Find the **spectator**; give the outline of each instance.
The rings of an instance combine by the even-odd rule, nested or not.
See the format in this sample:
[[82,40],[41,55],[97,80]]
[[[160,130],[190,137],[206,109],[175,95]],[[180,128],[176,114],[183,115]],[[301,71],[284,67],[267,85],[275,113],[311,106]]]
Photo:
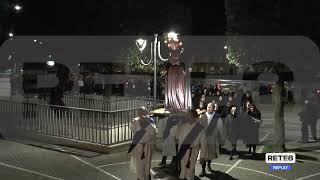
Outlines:
[[238,117],[239,113],[238,115],[237,107],[232,107],[230,111],[230,114],[227,115],[225,123],[225,131],[226,137],[231,144],[232,145],[232,149],[230,154],[230,158],[228,159],[232,160],[233,158],[233,156],[236,152],[236,147],[237,141],[240,137],[240,132],[243,131],[241,128],[242,127],[240,119]]
[[206,106],[205,102],[201,101],[200,100],[199,106],[196,110],[199,116],[202,116],[206,111]]
[[310,142],[309,139],[308,127],[310,126],[311,131],[312,135],[312,142],[315,142],[317,138],[316,135],[316,128],[317,120],[319,117],[318,112],[316,108],[317,107],[315,103],[310,101],[310,99],[306,99],[308,100],[305,100],[305,105],[301,112],[298,115],[300,116],[300,120],[302,123],[301,131],[302,135],[302,139],[298,142],[306,143]]
[[244,109],[245,107],[246,104],[244,104],[248,101],[251,103],[253,103],[253,99],[251,95],[250,91],[248,91],[244,94],[243,95],[241,99],[241,105]]
[[[256,145],[259,144],[259,128],[262,121],[261,118],[261,113],[257,110],[256,106],[248,101],[248,108],[244,116],[243,115],[245,124],[246,123],[248,131],[246,131],[245,142],[249,147],[249,153],[252,154],[253,159],[256,155]],[[250,150],[253,149],[253,151]]]

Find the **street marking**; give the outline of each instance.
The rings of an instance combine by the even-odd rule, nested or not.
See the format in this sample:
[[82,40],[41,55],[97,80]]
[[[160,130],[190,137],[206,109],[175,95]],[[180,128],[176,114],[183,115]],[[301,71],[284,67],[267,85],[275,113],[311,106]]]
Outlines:
[[[233,164],[226,172],[226,174],[229,174],[231,170],[232,171],[239,163],[241,163],[242,160],[239,160]],[[270,133],[269,131],[261,140],[260,138],[260,142],[264,141],[269,135]],[[258,151],[258,153],[261,153],[263,149],[264,146],[261,146]]]
[[[268,132],[261,140],[260,138],[260,142],[264,141],[270,134],[270,132]],[[265,145],[263,145],[259,148],[258,153],[262,153],[264,146]]]
[[[291,119],[289,120],[285,119],[284,122],[287,123],[300,124],[300,122],[301,124],[300,119]],[[274,119],[263,119],[262,117],[262,121],[265,122],[274,122]]]
[[233,165],[224,164],[218,163],[213,163],[211,164],[217,165],[229,167]]
[[[91,167],[92,167],[97,170],[105,174],[114,178],[115,179],[120,180],[122,179],[118,177],[105,171],[99,167],[97,167],[88,162],[85,161],[76,156],[72,155],[69,155],[72,157],[86,164]],[[56,146],[55,146],[56,148],[64,152],[66,152],[66,151]]]
[[73,155],[71,155],[71,156],[80,161],[98,170],[101,172],[114,178],[115,179],[120,180],[122,179],[109,173],[100,168],[93,165],[92,164],[85,161]]
[[150,172],[152,175],[156,175],[156,173],[151,169],[150,168]]
[[[150,173],[154,176],[157,174],[150,168]],[[160,178],[154,178],[152,179],[160,180]]]
[[[285,127],[300,128],[302,126],[300,125],[295,125],[289,124],[285,124]],[[273,125],[273,123],[268,123],[270,122],[266,123],[266,122],[262,124],[267,125]]]
[[[102,165],[96,167],[101,167],[99,168],[104,167],[113,166],[118,165],[129,164],[132,162],[120,162],[122,163],[117,163]],[[223,166],[227,166],[228,167],[232,166],[232,165],[217,163],[211,163],[213,164]],[[161,160],[152,160],[152,163],[161,162]],[[170,160],[167,160],[167,162],[170,162]]]
[[[132,162],[120,162],[122,163],[117,163],[102,165],[98,166],[96,166],[100,168],[105,167],[118,165],[129,164]],[[152,163],[159,162],[161,162],[161,160],[152,160]],[[172,162],[169,160],[165,161],[168,162]]]
[[229,168],[226,172],[226,174],[229,174],[231,170],[232,171],[242,160],[239,160]]
[[[274,177],[282,180],[287,180],[287,179],[277,176],[270,174],[260,171],[252,169],[236,166],[235,167],[235,168],[239,168],[238,169],[250,171],[261,174],[268,176]],[[116,165],[126,164],[130,164],[132,162],[122,162],[120,163],[109,164],[98,166],[99,167],[104,167]],[[233,165],[218,163],[211,163],[214,165],[218,165],[223,166],[230,167]],[[161,160],[152,160],[152,162],[161,162]],[[155,171],[151,170],[151,173],[154,174],[154,172]]]
[[63,180],[63,179],[55,177],[48,175],[38,172],[26,169],[19,167],[18,167],[11,165],[3,163],[0,162],[0,165],[15,169],[29,173],[34,174],[48,178],[58,180]]
[[260,139],[260,142],[264,141],[270,134],[270,132],[268,132],[264,137]]
[[269,176],[270,176],[283,180],[287,180],[287,179],[277,176],[267,173],[260,171],[247,168],[241,167],[235,167],[237,168],[250,171],[262,174]]
[[262,118],[263,121],[273,121],[275,119],[272,119]]
[[319,173],[313,174],[303,177],[301,177],[295,180],[302,180],[310,178],[316,176],[320,175],[320,171]]
[[120,163],[116,163],[103,165],[97,166],[99,168],[111,166],[120,165],[131,163],[132,162],[122,162]]
[[320,162],[319,161],[315,161],[307,160],[297,159],[297,162],[307,162],[311,163],[320,164]]

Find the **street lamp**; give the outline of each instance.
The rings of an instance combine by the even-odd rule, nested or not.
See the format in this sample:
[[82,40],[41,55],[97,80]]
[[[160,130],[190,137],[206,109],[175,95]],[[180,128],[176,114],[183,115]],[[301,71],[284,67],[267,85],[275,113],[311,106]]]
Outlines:
[[47,64],[49,67],[53,67],[55,65],[55,61],[51,60],[49,60],[48,59]]
[[23,7],[18,4],[17,3],[14,7],[14,10],[17,12],[19,12],[22,8]]
[[140,51],[141,52],[145,49],[147,42],[146,40],[139,38],[141,39],[136,40],[136,44],[138,48]]
[[11,32],[8,34],[11,39],[14,35],[13,32]]
[[55,66],[55,62],[52,58],[52,56],[50,53],[48,56],[47,64],[50,68],[51,67]]
[[[149,61],[150,62],[145,63],[143,59],[140,59],[140,62],[144,65],[146,66],[151,64],[152,60],[154,64],[154,83],[153,94],[154,106],[156,106],[157,88],[157,55],[161,61],[165,61],[164,62],[169,60],[169,58],[166,59],[161,56],[160,47],[160,41],[158,41],[158,34],[155,34],[154,37],[154,42],[151,42],[151,57]],[[136,39],[136,44],[141,53],[142,53],[145,48],[147,44],[147,40],[142,39],[138,39],[137,41]],[[170,39],[177,40],[179,35],[174,32],[171,32],[167,34],[169,40]]]

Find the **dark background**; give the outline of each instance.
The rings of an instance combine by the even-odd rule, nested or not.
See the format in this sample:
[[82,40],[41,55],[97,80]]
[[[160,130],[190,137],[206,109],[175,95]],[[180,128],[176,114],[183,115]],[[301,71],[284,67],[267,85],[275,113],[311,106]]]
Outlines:
[[[22,3],[23,7],[23,11],[18,15],[8,12],[5,8],[1,8],[1,28],[2,40],[6,38],[9,30],[13,28],[16,35],[135,35],[139,34],[148,35],[167,32],[173,30],[185,35],[304,35],[310,38],[319,44],[320,36],[320,12],[319,10],[320,4],[319,0],[213,0],[209,1],[199,0],[195,1],[177,0],[163,0],[159,1],[143,0],[53,0],[15,0]],[[12,1],[6,0],[1,0],[1,6],[4,7]]]
[[[225,34],[227,15],[239,23],[244,34],[246,29],[248,34],[254,33],[259,30],[258,34],[263,33],[261,27],[271,27],[264,30],[266,31],[280,24],[281,28],[276,33],[283,33],[287,34],[298,33],[304,33],[317,25],[316,21],[319,17],[319,2],[316,0],[310,0],[306,1],[300,0],[218,0],[208,1],[200,0],[196,1],[172,0],[153,1],[147,0],[119,0],[115,1],[103,0],[44,0],[22,0],[23,10],[17,29],[17,34],[121,34],[152,33],[155,31],[166,31],[174,25],[181,33],[196,34]],[[4,3],[11,1],[3,0]],[[292,29],[289,33],[285,31]],[[256,26],[246,26],[250,24]]]

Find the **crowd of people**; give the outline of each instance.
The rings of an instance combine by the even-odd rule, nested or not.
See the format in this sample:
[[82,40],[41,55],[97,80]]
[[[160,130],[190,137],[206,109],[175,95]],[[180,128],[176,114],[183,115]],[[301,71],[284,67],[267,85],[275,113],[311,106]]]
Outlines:
[[[167,167],[175,172],[179,172],[179,179],[193,180],[195,175],[195,166],[198,161],[200,162],[202,169],[199,175],[201,177],[206,176],[208,169],[211,173],[215,172],[212,167],[212,161],[219,157],[221,153],[229,153],[231,161],[235,155],[240,155],[237,151],[237,144],[241,139],[248,149],[247,155],[250,155],[254,160],[256,157],[256,146],[259,145],[259,129],[262,122],[261,115],[255,104],[250,91],[245,92],[238,90],[235,92],[222,92],[219,85],[205,85],[192,83],[192,98],[194,107],[192,109],[180,111],[171,111],[169,117],[160,120],[156,126],[148,112],[143,108],[139,110],[139,117],[132,122],[133,141],[129,151],[132,155],[132,167],[140,180],[150,179],[150,170],[153,146],[156,134],[160,136],[162,140],[162,159],[159,165],[161,167]],[[317,120],[320,117],[316,101],[311,100],[305,100],[305,105],[299,115],[302,122],[302,143],[310,142],[308,139],[308,128],[311,127],[312,141],[316,141],[316,130]],[[171,157],[171,163],[167,164],[168,157]]]
[[[197,83],[192,83],[191,92],[192,90],[192,103],[195,108],[204,109],[205,109],[207,104],[211,102],[214,104],[218,104],[220,106],[219,107],[227,105],[229,103],[233,104],[238,103],[237,106],[241,102],[242,106],[245,102],[245,100],[250,100],[252,103],[252,98],[250,92],[248,98],[251,98],[249,99],[241,99],[240,95],[238,94],[243,94],[243,90],[241,89],[234,91],[229,90],[228,92],[222,91],[220,86],[219,83],[214,84],[216,85],[210,84],[206,85],[201,83],[195,84]],[[223,108],[219,108],[220,111]]]
[[150,179],[150,168],[152,156],[152,146],[156,132],[162,137],[162,153],[163,157],[160,166],[167,167],[167,158],[172,157],[169,169],[179,172],[179,179],[194,179],[197,160],[199,160],[202,167],[202,172],[198,175],[201,177],[206,176],[206,168],[211,172],[214,172],[211,165],[212,160],[218,158],[223,149],[229,148],[231,161],[236,153],[237,155],[237,142],[242,139],[248,148],[248,152],[254,158],[256,155],[256,145],[259,144],[259,127],[261,123],[261,114],[255,105],[249,92],[247,92],[240,97],[235,91],[224,95],[218,89],[214,94],[211,90],[201,89],[197,89],[200,94],[200,98],[196,99],[198,95],[193,95],[195,107],[189,110],[181,111],[172,111],[169,117],[160,120],[156,127],[154,123],[146,110],[142,109],[139,110],[139,117],[132,122],[132,131],[134,135],[131,147],[136,146],[135,148],[130,148],[129,152],[132,153],[132,165],[139,179]]

